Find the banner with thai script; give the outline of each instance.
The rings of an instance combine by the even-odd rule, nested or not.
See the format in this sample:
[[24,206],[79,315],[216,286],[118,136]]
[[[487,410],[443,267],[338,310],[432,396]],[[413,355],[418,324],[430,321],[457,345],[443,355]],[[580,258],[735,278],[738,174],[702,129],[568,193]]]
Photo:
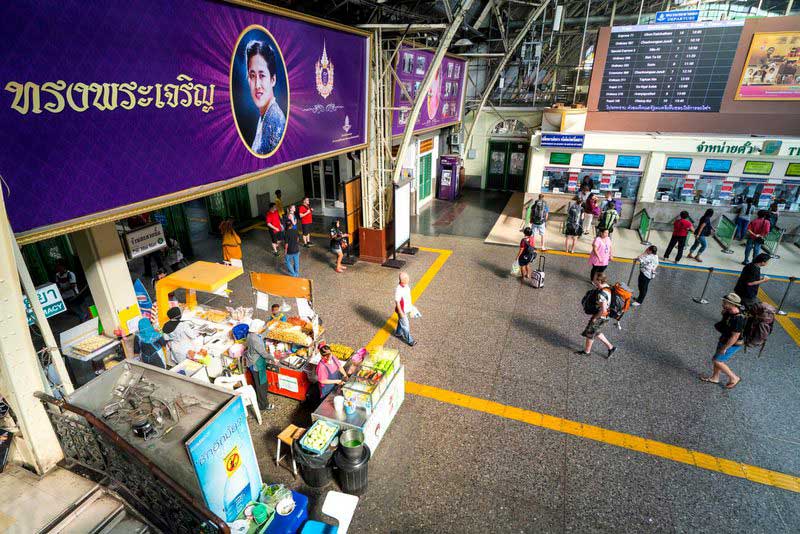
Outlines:
[[[422,108],[414,127],[414,133],[440,128],[461,122],[462,116],[462,108],[466,77],[466,60],[445,56],[426,95]],[[394,89],[394,104],[395,110],[393,114],[392,136],[403,135],[414,99],[419,92],[422,82],[432,63],[434,52],[404,45],[399,49],[396,66],[397,78]]]
[[179,191],[197,193],[239,183],[308,160],[366,145],[368,36],[362,33],[276,12],[210,0],[132,0],[122,3],[93,0],[4,1],[0,7],[0,27],[5,52],[0,72],[0,172],[9,187],[6,204],[13,229],[18,235],[98,216],[106,211],[156,200],[171,202]]

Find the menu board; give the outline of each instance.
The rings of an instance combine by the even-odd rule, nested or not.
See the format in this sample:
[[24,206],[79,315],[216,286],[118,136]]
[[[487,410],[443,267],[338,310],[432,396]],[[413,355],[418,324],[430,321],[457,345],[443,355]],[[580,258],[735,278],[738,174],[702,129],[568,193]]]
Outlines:
[[[415,132],[435,129],[460,122],[462,115],[462,106],[466,75],[466,60],[449,56],[445,56],[425,97],[425,101],[414,126]],[[422,82],[430,67],[434,55],[432,51],[414,48],[405,45],[399,50],[396,70],[398,82],[396,81],[394,89],[394,105],[396,109],[393,114],[392,135],[397,136],[404,132],[412,104],[412,100],[419,92]]]
[[665,24],[654,26],[626,26],[612,27],[598,106],[599,111],[708,112],[718,113],[744,21],[720,21],[699,23]]

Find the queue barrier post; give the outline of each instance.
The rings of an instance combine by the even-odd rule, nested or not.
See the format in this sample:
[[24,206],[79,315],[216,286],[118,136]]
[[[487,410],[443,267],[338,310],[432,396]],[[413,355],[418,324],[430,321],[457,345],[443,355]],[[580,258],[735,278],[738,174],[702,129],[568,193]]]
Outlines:
[[631,285],[633,276],[638,259],[634,259],[632,263],[632,265],[627,283],[627,286],[630,287]]
[[793,276],[790,276],[786,289],[780,302],[777,310],[777,314],[782,316],[786,316],[787,312],[783,311],[782,308],[789,292],[791,288],[795,282],[797,278]]
[[705,299],[705,295],[712,275],[714,271],[714,267],[708,267],[708,274],[702,293],[700,297],[693,297],[693,301],[700,304],[708,304],[708,300]]

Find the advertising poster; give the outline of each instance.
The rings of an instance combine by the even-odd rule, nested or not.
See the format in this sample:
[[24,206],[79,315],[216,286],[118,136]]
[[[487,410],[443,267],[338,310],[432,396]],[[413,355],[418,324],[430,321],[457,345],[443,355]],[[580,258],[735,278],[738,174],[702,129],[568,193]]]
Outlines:
[[800,100],[800,31],[795,32],[754,33],[735,99],[738,100]]
[[250,501],[257,499],[261,491],[262,481],[246,417],[245,408],[241,397],[236,396],[196,434],[186,442],[186,447],[194,468],[208,508],[215,514],[227,522],[233,522]]
[[123,4],[98,0],[68,1],[43,0],[0,3],[0,30],[7,53],[0,67],[0,173],[11,190],[6,202],[12,227],[18,236],[63,228],[87,220],[140,210],[154,204],[176,203],[178,194],[200,196],[305,162],[366,145],[368,35],[306,18],[295,18],[266,5],[261,9],[235,1],[189,0],[131,0]]
[[[445,56],[427,94],[426,98],[414,127],[414,133],[439,128],[461,122],[462,106],[466,77],[466,60]],[[417,94],[433,60],[434,52],[403,45],[399,50],[396,71],[399,82],[394,83],[394,108],[407,107],[409,111],[395,110],[393,116],[392,136],[403,135],[413,101]]]

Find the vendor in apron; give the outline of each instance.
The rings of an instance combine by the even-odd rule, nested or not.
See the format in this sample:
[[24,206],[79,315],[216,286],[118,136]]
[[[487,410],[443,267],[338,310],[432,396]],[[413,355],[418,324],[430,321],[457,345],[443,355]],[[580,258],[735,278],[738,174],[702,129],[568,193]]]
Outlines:
[[316,373],[320,390],[320,397],[324,398],[334,389],[336,385],[344,384],[348,377],[344,367],[340,360],[333,355],[329,346],[323,344],[319,348],[321,358],[316,368]]

